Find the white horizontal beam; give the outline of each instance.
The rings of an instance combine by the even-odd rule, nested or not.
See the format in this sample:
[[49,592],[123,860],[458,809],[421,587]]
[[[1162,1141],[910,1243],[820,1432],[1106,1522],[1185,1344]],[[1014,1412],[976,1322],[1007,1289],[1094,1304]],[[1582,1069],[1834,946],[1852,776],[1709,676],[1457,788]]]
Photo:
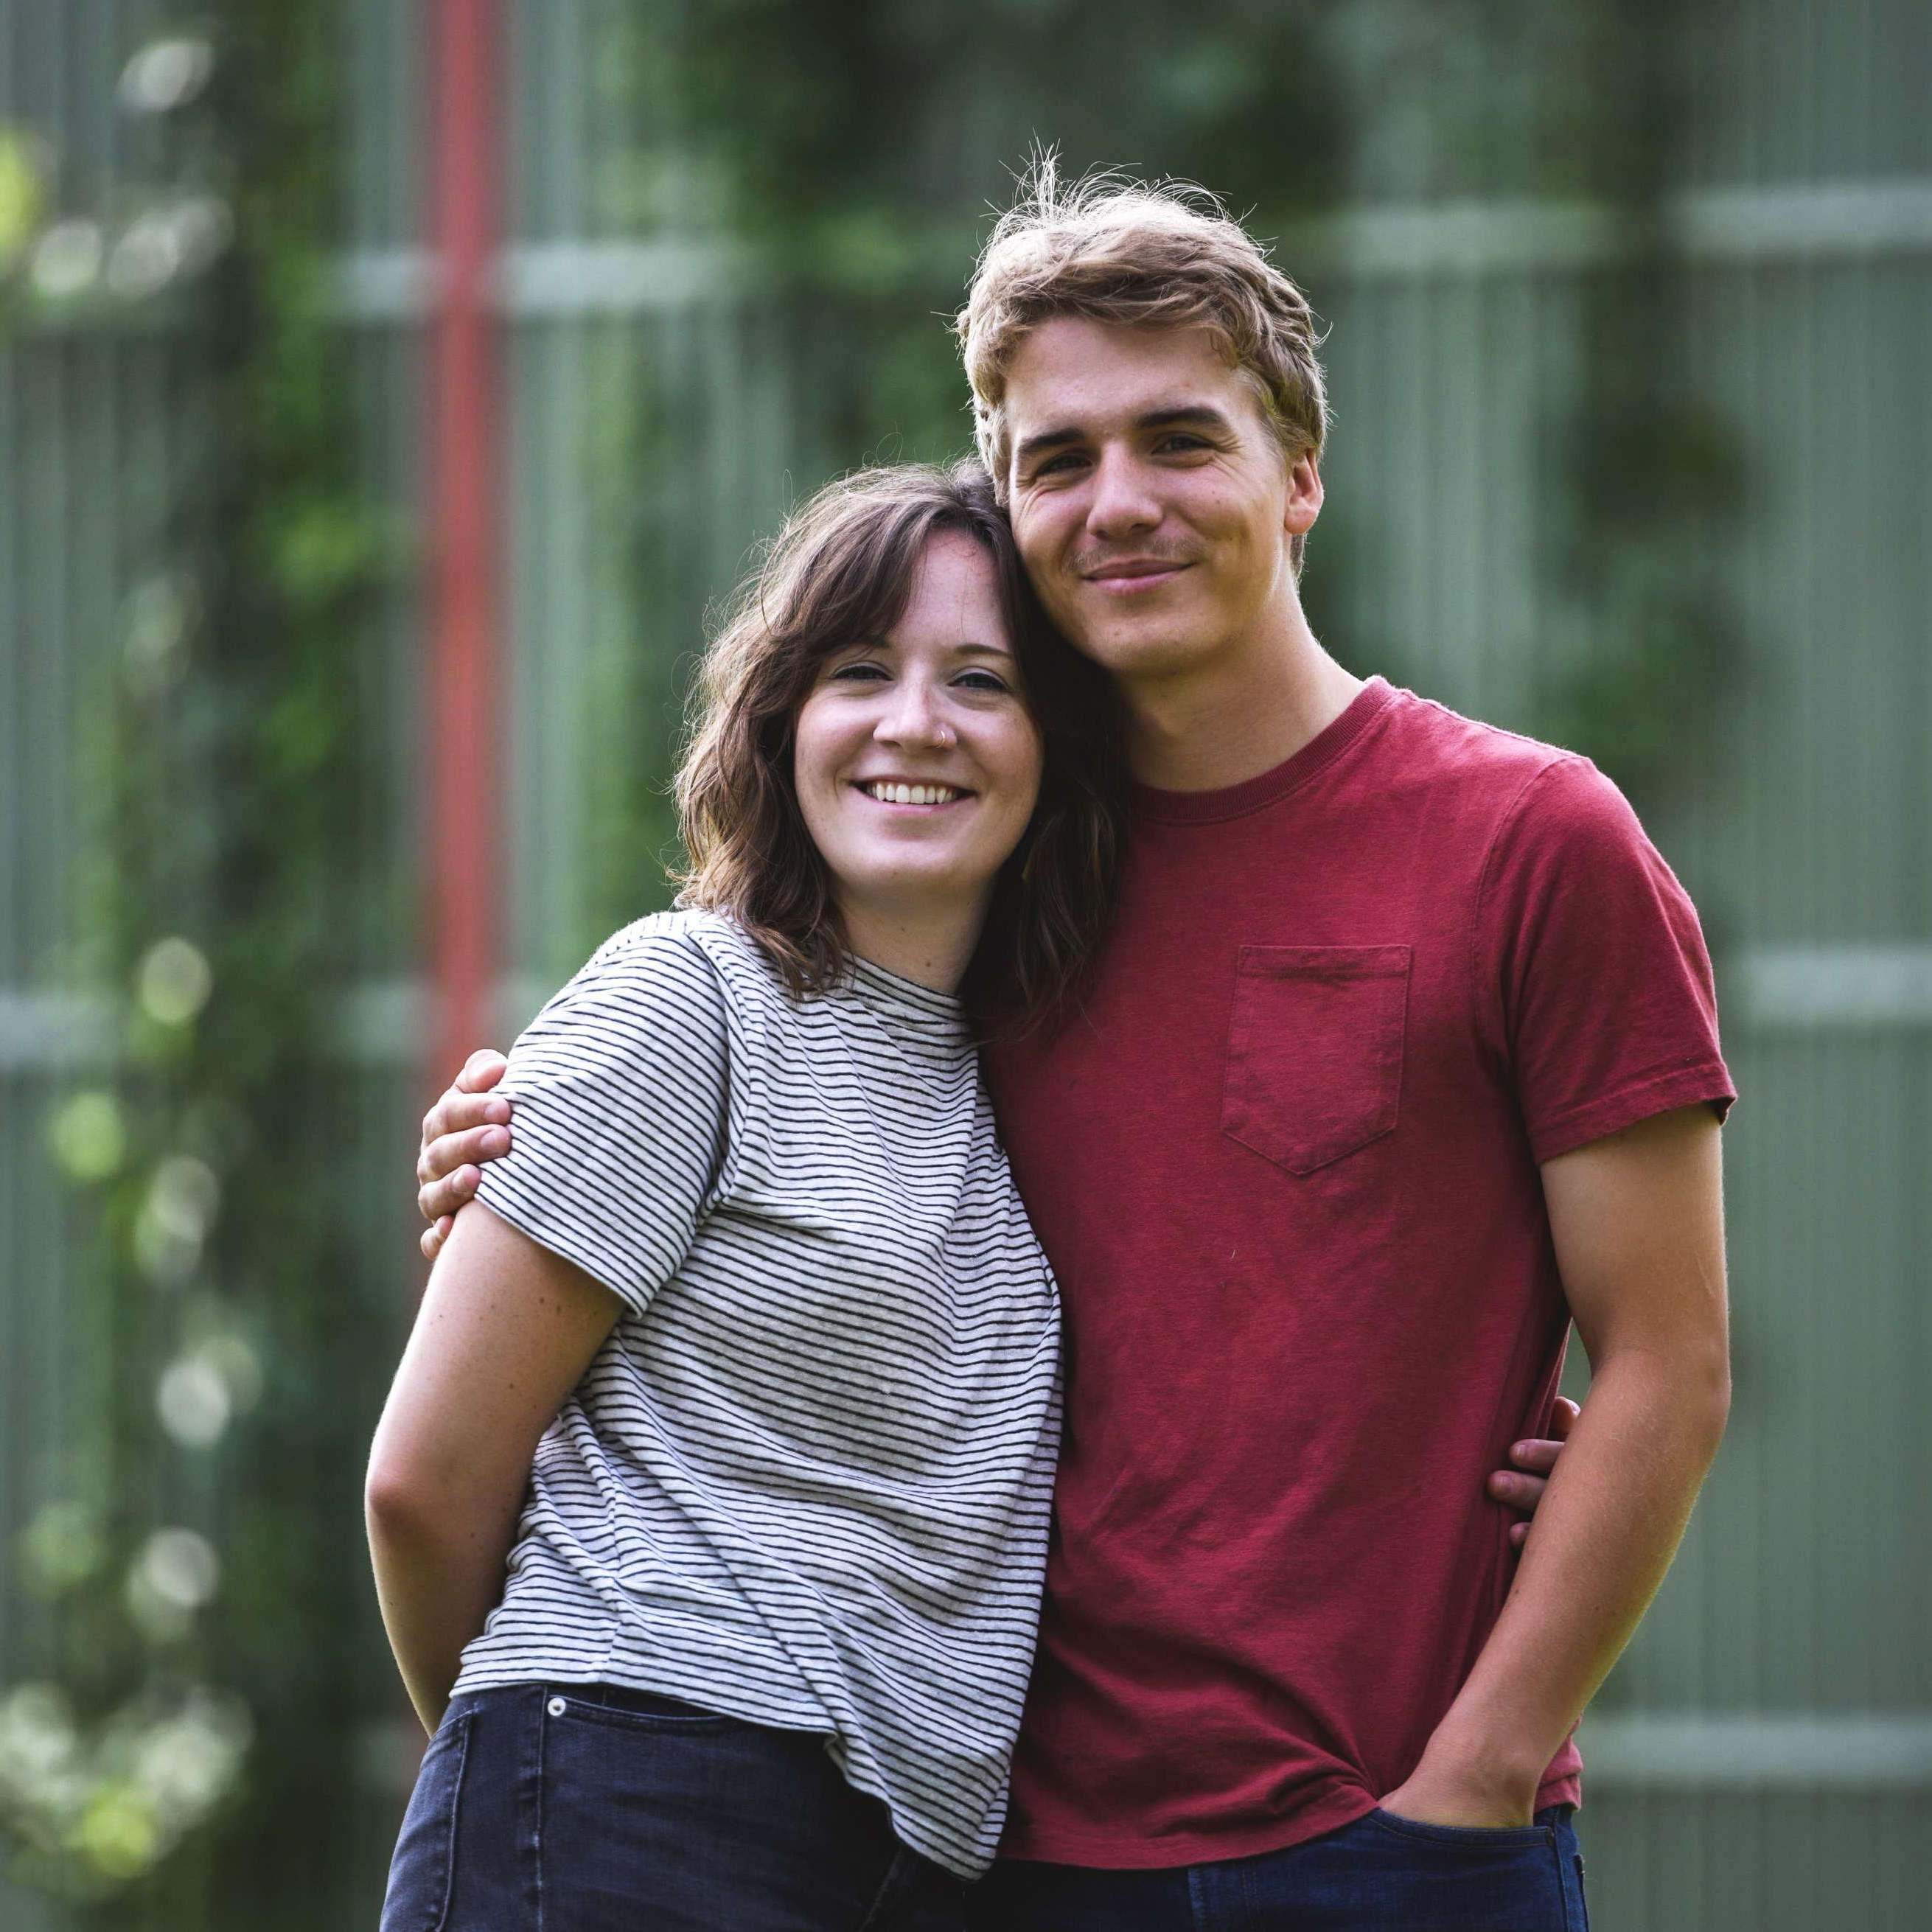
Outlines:
[[1283,237],[1274,253],[1290,272],[1300,276],[1312,272],[1346,282],[1410,280],[1447,275],[1473,279],[1502,274],[1574,271],[1613,259],[1629,245],[1626,226],[1615,208],[1598,204],[1524,199],[1366,207],[1340,211]]
[[[1932,1714],[1823,1713],[1794,1714],[1622,1712],[1586,1717],[1577,1739],[1585,1760],[1585,1792],[1634,1790],[1699,1793],[1932,1789]],[[405,1797],[411,1786],[423,1744],[420,1732],[405,1719],[374,1720],[363,1727],[356,1756],[360,1777],[368,1785]]]
[[[337,1004],[332,1041],[339,1057],[352,1064],[374,1067],[407,1066],[416,1059],[430,1032],[431,1000],[424,981],[400,978],[364,982],[348,990]],[[494,1036],[474,1044],[506,1050],[554,988],[532,977],[520,976],[500,980],[493,994]]]
[[[1770,946],[1733,950],[1723,960],[1730,999],[1726,1019],[1742,1028],[1774,1032],[1932,1027],[1932,943],[1880,946]],[[118,1051],[113,1016],[106,1003],[68,992],[0,988],[0,1070],[65,1070],[112,1064]],[[421,981],[398,977],[364,982],[347,988],[336,1002],[334,1036],[338,1054],[350,1064],[371,1066],[407,1066],[426,1035],[428,997]],[[552,989],[532,977],[519,976],[502,981],[496,994],[496,1046],[506,1046]]]
[[[1624,212],[1606,204],[1524,199],[1346,209],[1284,239],[1280,254],[1288,265],[1311,260],[1346,281],[1574,270],[1619,259],[1641,239]],[[1658,241],[1684,260],[1701,263],[1814,262],[1905,257],[1932,254],[1932,177],[1706,190],[1682,194],[1664,203]]]
[[1932,179],[1902,176],[1888,180],[1815,183],[1789,188],[1712,189],[1684,195],[1671,204],[1671,238],[1688,254],[1702,258],[1749,260],[1921,255],[1932,252]]
[[1932,944],[1897,944],[1864,946],[1771,946],[1748,949],[1732,962],[1743,999],[1743,1017],[1756,1026],[1779,1030],[1883,1026],[1922,1026],[1932,1022]]
[[[1580,202],[1504,199],[1352,208],[1312,222],[1282,237],[1279,255],[1290,267],[1318,266],[1347,280],[1573,270],[1616,259],[1634,244],[1626,217],[1615,206]],[[1704,190],[1678,195],[1665,204],[1662,239],[1688,259],[1703,262],[1829,261],[1932,254],[1932,177]],[[514,243],[501,254],[491,290],[498,311],[510,319],[554,320],[675,312],[701,301],[728,297],[751,285],[756,257],[740,244],[694,238],[594,242],[571,240]],[[411,321],[428,313],[435,286],[434,256],[420,247],[350,250],[340,260],[337,290],[341,312],[355,320],[378,323]]]
[[[707,301],[730,298],[750,286],[749,253],[737,244],[701,238],[597,242],[571,241],[513,244],[499,253],[490,278],[488,296],[498,313],[512,320],[570,320],[680,312]],[[420,320],[431,308],[437,281],[434,255],[425,248],[350,250],[339,259],[336,297],[340,313],[358,322],[392,325]]]
[[1932,1788],[1932,1713],[1822,1712],[1797,1714],[1608,1712],[1586,1718],[1578,1734],[1587,1786],[1606,1789],[1632,1788],[1699,1791]]
[[[0,1076],[27,1072],[68,1076],[110,1070],[121,1057],[115,1010],[107,1000],[73,993],[0,988]],[[429,1001],[423,982],[400,977],[364,982],[346,989],[334,1002],[331,1044],[334,1057],[358,1067],[400,1069],[412,1064],[426,1037]],[[500,982],[494,998],[494,1039],[476,1042],[507,1047],[553,989],[530,977],[518,976]]]
[[[1768,1792],[1921,1790],[1932,1789],[1932,1714],[1812,1713],[1789,1714],[1619,1711],[1587,1717],[1579,1732],[1586,1792],[1670,1791],[1688,1794]],[[404,1720],[383,1720],[365,1726],[356,1755],[360,1777],[368,1784],[406,1796],[422,1748],[421,1733]]]
[[41,992],[0,988],[0,1074],[15,1069],[59,1072],[112,1064],[119,1052],[112,1010],[107,1002],[88,995],[55,991]]

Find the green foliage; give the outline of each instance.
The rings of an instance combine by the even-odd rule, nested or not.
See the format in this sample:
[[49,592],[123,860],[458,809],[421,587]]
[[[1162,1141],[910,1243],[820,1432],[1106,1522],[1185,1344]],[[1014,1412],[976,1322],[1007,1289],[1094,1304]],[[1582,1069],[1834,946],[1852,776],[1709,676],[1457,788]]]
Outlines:
[[[55,1613],[58,1653],[44,1680],[0,1688],[0,1822],[17,1876],[98,1910],[100,1922],[302,1925],[323,1905],[350,1772],[350,1632],[367,1587],[340,1474],[358,1466],[357,1410],[338,1396],[364,1375],[320,1121],[334,1085],[326,1000],[344,974],[358,811],[370,784],[353,695],[369,598],[407,560],[353,478],[343,337],[326,311],[342,148],[339,0],[215,0],[203,9],[206,79],[154,114],[152,207],[181,214],[184,266],[143,296],[108,298],[98,262],[127,217],[81,212],[28,282],[20,266],[50,236],[46,158],[19,130],[0,130],[0,292],[10,306],[148,316],[172,329],[196,462],[122,614],[113,675],[87,720],[80,787],[91,834],[75,880],[85,924],[74,974],[112,1004],[115,1075],[64,1095],[46,1121],[46,1147],[86,1231],[82,1454],[22,1532],[20,1571]],[[599,218],[632,232],[734,237],[752,254],[758,299],[809,352],[794,494],[868,454],[950,454],[968,440],[964,386],[946,326],[988,215],[1036,142],[1057,143],[1070,170],[1108,162],[1214,185],[1264,235],[1293,231],[1353,184],[1396,176],[1402,128],[1425,123],[1428,188],[1574,193],[1619,210],[1630,252],[1593,277],[1580,398],[1552,432],[1549,577],[1578,644],[1538,724],[1650,798],[1694,764],[1740,649],[1709,558],[1749,496],[1733,436],[1672,373],[1672,272],[1659,206],[1675,112],[1660,0],[1636,10],[1232,1],[1190,14],[1154,0],[992,0],[975,11],[888,0],[676,0],[605,10],[592,105],[634,116],[638,136],[601,164]],[[667,513],[717,440],[689,363],[622,346],[629,424],[600,427],[599,463],[632,488],[636,587],[596,674],[603,748],[590,865],[610,922],[632,914],[668,836],[662,720],[717,574],[675,550],[691,522]],[[1356,566],[1326,526],[1310,584],[1318,597]],[[158,75],[200,72],[179,44]]]
[[[224,0],[203,14],[206,36],[151,44],[130,62],[122,111],[148,107],[158,205],[221,208],[222,248],[176,263],[151,290],[172,332],[196,452],[124,615],[122,644],[88,721],[80,776],[92,835],[79,872],[84,924],[75,969],[111,1006],[120,1052],[112,1082],[68,1094],[48,1120],[48,1152],[94,1228],[83,1281],[95,1376],[82,1456],[22,1538],[24,1572],[55,1611],[52,1675],[0,1694],[0,1813],[16,1878],[93,1910],[100,1924],[212,1922],[226,1893],[235,1922],[296,1924],[318,1813],[339,1809],[345,1766],[344,1631],[362,1580],[342,1574],[340,1522],[316,1507],[316,1468],[353,1465],[329,1385],[342,1344],[334,1298],[347,1267],[319,1191],[289,1182],[321,1171],[313,1116],[326,1082],[325,999],[340,977],[346,834],[364,776],[347,703],[361,612],[396,547],[362,505],[352,475],[341,342],[318,303],[335,221],[338,9],[326,0]],[[261,1749],[268,1736],[312,1738],[309,1753]],[[230,1843],[218,1881],[205,1848],[218,1830]]]
[[1545,736],[1589,754],[1643,806],[1665,805],[1708,763],[1719,706],[1748,670],[1744,638],[1720,584],[1718,559],[1749,505],[1749,479],[1737,433],[1687,381],[1683,348],[1672,334],[1685,310],[1663,204],[1682,134],[1671,13],[1658,0],[1599,10],[1590,44],[1595,87],[1570,143],[1587,190],[1618,215],[1623,250],[1588,283],[1580,387],[1572,412],[1553,437],[1559,514],[1545,566],[1579,639],[1571,669],[1545,691],[1536,725]]
[[654,212],[673,225],[695,206],[753,246],[764,274],[802,306],[815,302],[840,316],[842,351],[825,364],[829,446],[854,461],[890,439],[893,453],[920,459],[956,453],[968,435],[960,370],[946,328],[992,209],[1010,197],[1014,175],[1039,145],[1056,146],[1070,171],[1108,164],[1211,183],[1268,232],[1327,204],[1336,190],[1344,153],[1340,93],[1327,82],[1319,7],[1231,0],[1204,15],[1179,15],[1159,0],[1002,0],[975,11],[882,0],[713,0],[709,4],[637,10],[618,31],[627,43],[613,64],[638,78],[651,123],[676,144],[678,166],[655,168]]

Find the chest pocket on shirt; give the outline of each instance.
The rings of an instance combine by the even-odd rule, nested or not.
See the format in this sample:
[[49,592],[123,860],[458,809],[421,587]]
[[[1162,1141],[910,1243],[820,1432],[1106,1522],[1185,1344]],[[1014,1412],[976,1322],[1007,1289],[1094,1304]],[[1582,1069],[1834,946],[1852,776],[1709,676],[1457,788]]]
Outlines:
[[1403,946],[1244,946],[1240,950],[1226,1059],[1221,1126],[1230,1137],[1292,1174],[1304,1176],[1352,1154],[1396,1127],[1400,1097],[1411,950]]

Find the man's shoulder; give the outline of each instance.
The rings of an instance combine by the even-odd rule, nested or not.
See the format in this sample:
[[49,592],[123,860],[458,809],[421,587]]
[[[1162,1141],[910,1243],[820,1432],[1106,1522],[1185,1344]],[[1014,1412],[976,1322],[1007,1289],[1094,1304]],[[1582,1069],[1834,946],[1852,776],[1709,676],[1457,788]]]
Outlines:
[[1434,821],[1460,825],[1465,850],[1478,862],[1474,874],[1480,898],[1513,902],[1545,895],[1562,883],[1664,878],[1672,893],[1682,892],[1629,800],[1615,782],[1582,753],[1472,720],[1431,700],[1411,700],[1409,724],[1423,750],[1412,763],[1412,804],[1426,802]]
[[1438,702],[1403,692],[1395,706],[1384,782],[1389,794],[1412,811],[1426,808],[1440,823],[1456,824],[1486,844],[1505,838],[1533,845],[1607,838],[1620,844],[1642,835],[1634,813],[1618,788],[1586,754],[1466,716]]
[[1438,701],[1402,689],[1391,711],[1393,751],[1416,782],[1461,786],[1507,806],[1534,783],[1553,777],[1582,782],[1598,776],[1588,758],[1571,750],[1466,716]]

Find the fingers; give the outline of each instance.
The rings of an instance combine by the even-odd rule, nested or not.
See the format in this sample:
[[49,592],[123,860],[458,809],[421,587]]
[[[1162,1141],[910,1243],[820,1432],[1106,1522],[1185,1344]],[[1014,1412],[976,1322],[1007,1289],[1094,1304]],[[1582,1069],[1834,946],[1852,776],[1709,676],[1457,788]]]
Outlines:
[[[467,1095],[453,1088],[446,1090],[423,1119],[422,1147],[425,1160],[431,1146],[452,1136],[489,1125],[506,1125],[512,1116],[512,1102],[504,1098],[488,1094]],[[419,1162],[418,1178],[431,1178],[431,1172]]]
[[508,1151],[511,1102],[488,1092],[499,1084],[508,1067],[506,1058],[495,1049],[481,1049],[470,1055],[454,1082],[424,1116],[417,1168],[418,1210],[430,1225],[419,1238],[419,1246],[426,1259],[434,1262],[447,1238],[455,1213],[475,1192],[480,1180],[479,1162]]
[[484,1048],[471,1054],[454,1084],[457,1090],[467,1093],[479,1093],[496,1086],[507,1069],[507,1059],[496,1049]]
[[1554,1468],[1565,1444],[1553,1438],[1533,1438],[1517,1442],[1512,1445],[1509,1457],[1513,1468],[1545,1477]]
[[418,1192],[418,1210],[425,1221],[433,1224],[447,1216],[452,1216],[474,1196],[480,1181],[480,1169],[474,1165],[462,1165],[449,1173],[424,1184]]
[[499,1157],[510,1149],[512,1130],[506,1125],[488,1124],[444,1133],[422,1147],[416,1171],[420,1186],[426,1189],[454,1173],[464,1165]]
[[424,1145],[448,1133],[491,1122],[507,1122],[512,1115],[509,1102],[488,1094],[500,1081],[507,1069],[507,1060],[493,1049],[485,1049],[472,1054],[457,1076],[424,1117],[422,1141]]
[[[1486,1484],[1490,1497],[1527,1519],[1540,1507],[1547,1487],[1547,1478],[1556,1465],[1570,1430],[1580,1412],[1577,1403],[1558,1396],[1553,1408],[1549,1437],[1525,1439],[1510,1445],[1511,1468],[1493,1472]],[[1526,1520],[1510,1526],[1510,1540],[1513,1547],[1520,1549],[1527,1538],[1530,1524]]]
[[1526,1516],[1533,1514],[1540,1504],[1547,1486],[1545,1478],[1513,1471],[1499,1471],[1490,1476],[1486,1486],[1489,1496],[1507,1508]]
[[425,1258],[434,1263],[446,1240],[453,1222],[453,1216],[445,1216],[438,1219],[433,1226],[425,1229],[419,1239],[419,1246]]

